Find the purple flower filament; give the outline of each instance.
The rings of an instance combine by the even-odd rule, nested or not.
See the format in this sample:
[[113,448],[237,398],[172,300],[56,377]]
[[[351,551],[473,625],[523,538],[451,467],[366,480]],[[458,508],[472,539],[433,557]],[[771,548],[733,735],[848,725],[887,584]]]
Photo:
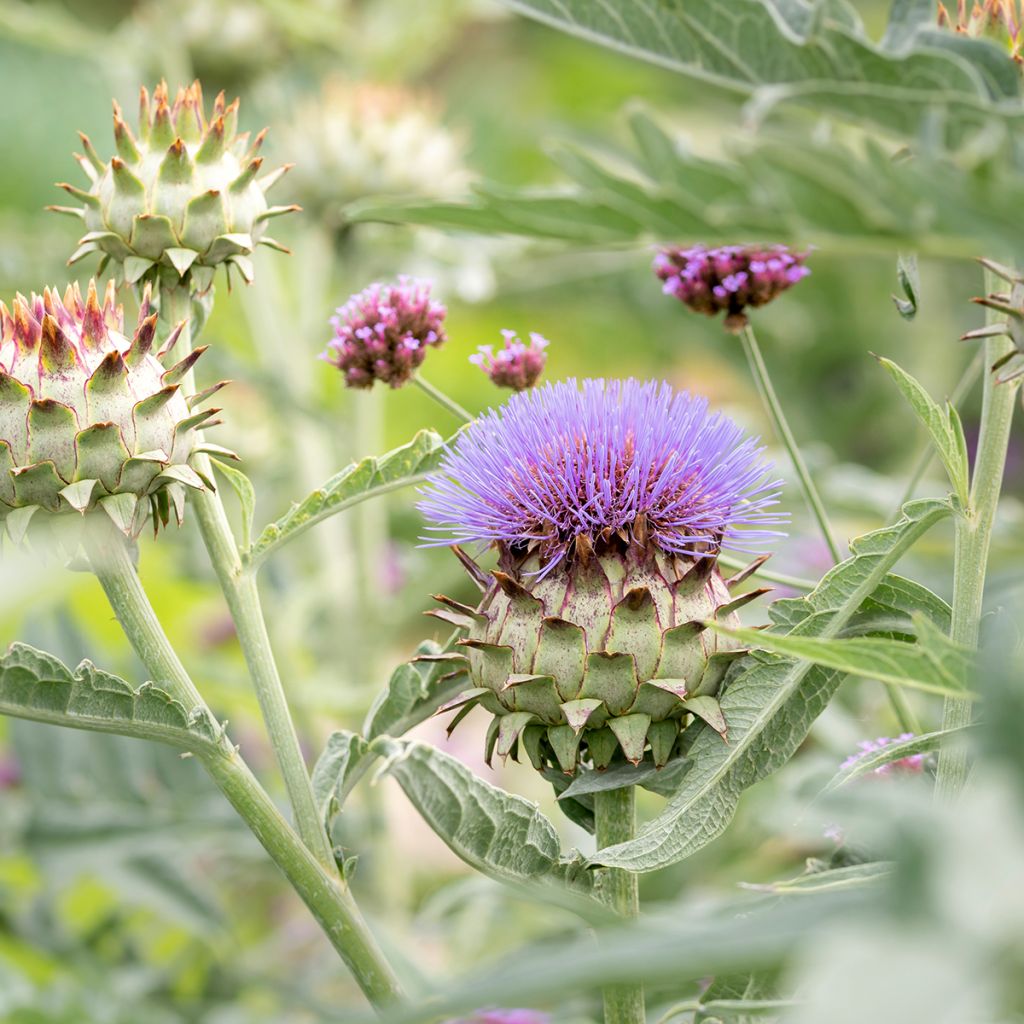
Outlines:
[[573,552],[581,537],[595,543],[617,537],[627,544],[652,545],[667,553],[692,557],[716,553],[723,544],[740,550],[779,533],[765,528],[785,521],[775,510],[780,482],[772,478],[761,448],[727,417],[709,412],[706,399],[675,391],[665,382],[571,380],[516,394],[502,407],[484,414],[462,434],[431,478],[420,507],[436,537],[428,543],[494,543],[516,549],[540,551],[546,572]]

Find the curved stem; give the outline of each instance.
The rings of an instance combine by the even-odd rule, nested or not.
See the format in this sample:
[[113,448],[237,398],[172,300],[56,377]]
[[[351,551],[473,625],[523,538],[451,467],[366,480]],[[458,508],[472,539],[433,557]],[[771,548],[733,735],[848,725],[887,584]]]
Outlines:
[[[401,998],[400,985],[358,910],[344,882],[320,863],[287,823],[234,748],[228,745],[216,751],[204,751],[199,755],[204,767],[296,890],[355,977],[368,999],[379,1008]],[[187,698],[191,707],[206,706],[164,632],[136,573],[126,540],[109,529],[91,542],[90,562],[129,641],[152,675],[174,695]]]
[[464,408],[435,386],[426,381],[421,374],[417,373],[411,378],[415,384],[445,409],[464,422],[469,424],[475,418]]
[[[956,527],[951,639],[970,647],[977,646],[991,536],[1001,488],[1017,391],[1016,383],[998,384],[992,371],[985,373],[979,440],[972,477],[970,507],[957,517]],[[967,752],[960,745],[945,745],[940,752],[937,771],[936,794],[951,798],[962,789],[968,772]],[[973,715],[970,701],[946,698],[941,729],[957,729],[970,724]],[[986,339],[984,353],[987,367],[1014,350],[1014,343],[1002,335]],[[1016,306],[1024,305],[1024,284],[1013,287],[1011,303]],[[990,271],[986,271],[986,292],[998,290],[999,281]],[[993,310],[988,310],[988,322],[996,322],[1002,317]]]
[[[597,849],[634,839],[636,828],[635,787],[629,787],[595,793],[594,801]],[[645,1024],[646,1019],[643,988],[640,984],[622,984],[606,988],[603,992],[605,1024]],[[633,918],[639,916],[639,888],[636,874],[619,868],[602,869],[601,894],[609,905],[622,917]]]
[[[292,807],[297,828],[305,844],[328,872],[336,873],[337,869],[328,835],[317,808],[310,778],[277,667],[262,611],[255,577],[243,569],[236,542],[219,493],[206,489],[192,494],[192,503],[209,556],[229,608]],[[161,295],[161,314],[169,325],[188,320],[179,343],[187,350],[192,342],[190,328],[191,299],[188,288],[163,289]],[[212,479],[213,471],[208,455],[197,453],[191,460],[195,469],[207,479]],[[185,381],[185,392],[195,392],[193,380]]]
[[834,561],[839,564],[844,558],[833,535],[823,504],[785,417],[782,407],[774,390],[755,335],[751,326],[747,324],[738,332],[756,384],[780,440],[787,450],[796,473],[806,501],[817,523]]

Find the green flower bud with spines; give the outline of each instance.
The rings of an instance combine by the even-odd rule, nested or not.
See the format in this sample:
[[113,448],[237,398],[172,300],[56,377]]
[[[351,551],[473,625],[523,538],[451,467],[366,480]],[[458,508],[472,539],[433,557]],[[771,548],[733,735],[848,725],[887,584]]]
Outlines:
[[248,133],[238,133],[238,99],[227,105],[222,91],[215,100],[212,119],[207,120],[198,81],[187,89],[179,89],[173,104],[163,81],[150,97],[145,87],[141,91],[138,138],[131,132],[116,101],[114,105],[114,134],[117,154],[104,163],[86,135],[80,134],[85,153],[76,157],[90,182],[87,190],[65,183],[58,185],[83,202],[84,207],[50,207],[83,218],[87,230],[69,264],[97,251],[102,254],[100,273],[111,260],[127,283],[160,280],[173,287],[185,280],[199,293],[208,290],[218,265],[234,267],[247,283],[254,277],[251,256],[257,245],[285,249],[265,233],[270,218],[296,210],[298,206],[270,206],[265,195],[288,169],[288,165],[260,177],[263,158],[257,155],[267,132],[264,128],[250,144]]
[[487,757],[517,755],[521,747],[540,771],[551,762],[571,774],[582,761],[602,770],[618,754],[637,764],[649,748],[655,765],[662,767],[675,753],[681,729],[694,713],[725,733],[715,698],[729,662],[745,651],[728,637],[704,626],[709,619],[737,626],[736,608],[763,592],[753,591],[734,599],[713,558],[687,558],[610,541],[575,561],[569,571],[540,577],[541,563],[536,554],[494,572],[479,607],[473,608],[439,596],[442,607],[429,613],[467,631],[463,641],[473,688],[450,705],[464,715],[477,704],[495,715],[487,740]]
[[148,290],[144,293],[137,327],[131,340],[123,332],[123,309],[115,304],[114,282],[109,282],[102,304],[93,280],[84,301],[77,284],[68,287],[62,299],[57,292],[46,288],[41,296],[17,296],[10,310],[0,302],[0,522],[16,542],[38,514],[104,512],[125,534],[136,537],[151,513],[155,524],[166,524],[172,514],[181,522],[186,488],[202,488],[205,482],[188,463],[195,452],[206,450],[199,439],[198,428],[213,425],[217,409],[194,411],[217,387],[189,400],[180,391],[180,383],[203,350],[197,349],[167,370],[160,361],[177,340],[182,326],[172,331],[158,354],[154,349],[158,315],[150,310]]

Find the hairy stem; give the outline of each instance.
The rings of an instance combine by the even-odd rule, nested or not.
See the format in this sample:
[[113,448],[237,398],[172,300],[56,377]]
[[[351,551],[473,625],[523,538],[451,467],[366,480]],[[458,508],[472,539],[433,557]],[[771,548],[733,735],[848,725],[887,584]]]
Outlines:
[[[255,576],[244,570],[233,533],[219,492],[206,489],[192,494],[192,503],[209,556],[230,611],[287,791],[299,833],[309,849],[329,873],[337,871],[330,842],[317,808],[308,771],[277,667],[262,611]],[[165,289],[161,293],[161,314],[170,325],[190,319],[191,299],[187,288]],[[191,461],[195,469],[208,480],[213,478],[213,469],[207,455],[196,454]],[[179,342],[186,350],[191,344],[190,326],[186,325]],[[194,391],[193,381],[185,381],[186,393]]]
[[[401,997],[399,983],[360,914],[344,882],[320,863],[287,823],[234,748],[226,743],[220,750],[200,755],[205,768],[306,904],[372,1004],[380,1008],[396,1001]],[[90,562],[129,641],[156,681],[191,708],[206,706],[163,630],[136,573],[127,541],[110,528],[91,539]]]
[[748,323],[738,332],[755,382],[779,439],[787,450],[806,501],[835,563],[842,562],[843,556],[835,539],[824,507],[773,387],[752,327]]
[[413,382],[422,390],[444,408],[465,423],[471,423],[474,418],[470,413],[441,390],[424,379],[422,375],[418,373],[412,377]]
[[[1016,383],[997,384],[993,372],[985,372],[979,439],[971,482],[970,505],[956,521],[951,639],[974,648],[978,641],[991,536],[1003,479],[1010,431],[1017,393]],[[962,789],[968,772],[967,751],[960,745],[945,745],[940,752],[937,771],[936,792],[940,797],[953,797]],[[942,730],[957,729],[970,724],[972,716],[971,701],[947,698],[944,705]],[[985,363],[988,367],[1014,349],[1014,343],[1003,335],[985,340]],[[1017,306],[1024,304],[1024,284],[1013,287],[1011,302]],[[998,291],[1000,281],[990,271],[986,271],[986,292]],[[988,309],[987,322],[1001,320],[1001,314]]]
[[[636,828],[635,788],[631,786],[623,788],[595,793],[594,802],[597,848],[600,849],[634,839]],[[623,984],[607,987],[603,992],[605,1024],[646,1024],[643,986],[636,984]],[[601,879],[601,893],[613,910],[624,918],[636,918],[639,914],[639,890],[637,874],[618,868],[604,868]]]

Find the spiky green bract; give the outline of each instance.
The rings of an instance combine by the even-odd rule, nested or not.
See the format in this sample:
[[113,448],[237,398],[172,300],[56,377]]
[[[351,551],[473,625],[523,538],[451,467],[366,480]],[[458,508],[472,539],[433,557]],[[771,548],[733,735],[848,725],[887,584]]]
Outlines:
[[[198,349],[167,371],[153,350],[158,315],[150,310],[148,292],[144,295],[137,327],[130,341],[123,333],[123,309],[115,304],[114,282],[109,283],[102,304],[92,280],[84,300],[77,284],[68,287],[63,296],[47,288],[42,295],[16,296],[11,311],[0,302],[0,522],[15,541],[22,539],[31,521],[38,522],[42,514],[104,512],[126,535],[137,536],[151,511],[156,524],[167,523],[172,513],[181,522],[186,488],[205,486],[188,461],[199,448],[197,429],[219,410],[195,412],[179,390],[181,380],[202,351]],[[173,331],[160,355],[172,346],[180,329]]]
[[467,631],[464,646],[474,687],[448,706],[461,709],[458,720],[478,703],[495,716],[487,740],[486,757],[527,754],[538,771],[552,764],[571,775],[581,762],[600,769],[621,758],[638,764],[648,751],[656,766],[664,766],[677,750],[681,729],[694,713],[725,734],[715,695],[730,660],[743,653],[734,640],[703,627],[706,619],[736,623],[735,608],[760,592],[732,598],[711,557],[693,559],[611,540],[540,579],[536,553],[519,562],[506,551],[477,609],[438,596],[443,606],[430,613]]
[[96,251],[102,254],[100,272],[110,259],[117,265],[119,276],[129,283],[161,279],[171,287],[185,280],[198,293],[209,289],[217,266],[234,267],[247,283],[253,276],[252,253],[258,244],[284,248],[264,233],[270,218],[299,208],[294,206],[269,207],[266,194],[288,167],[260,176],[263,160],[258,154],[266,132],[262,131],[250,142],[248,133],[238,133],[238,99],[227,105],[222,91],[215,100],[211,119],[207,119],[198,80],[171,99],[165,82],[158,84],[151,99],[145,87],[141,90],[139,136],[133,135],[115,101],[114,130],[117,154],[104,163],[86,136],[81,136],[86,155],[77,159],[90,181],[86,190],[63,183],[59,185],[84,203],[83,208],[54,208],[81,216],[87,229],[69,263]]
[[570,381],[515,395],[501,410],[483,416],[464,431],[435,474],[421,508],[436,530],[452,540],[490,541],[498,553],[498,570],[487,573],[457,547],[456,552],[485,594],[477,609],[438,597],[444,607],[432,613],[468,632],[463,641],[474,687],[451,705],[464,714],[478,703],[494,714],[486,756],[526,753],[540,771],[553,764],[572,774],[582,761],[602,770],[618,757],[638,764],[647,754],[659,768],[677,752],[681,728],[694,714],[724,735],[727,727],[714,696],[738,644],[704,628],[708,620],[735,622],[735,610],[760,592],[732,597],[716,566],[720,546],[767,535],[763,527],[781,521],[773,507],[776,486],[755,442],[722,416],[710,414],[705,401],[654,382],[587,380],[581,387]]

